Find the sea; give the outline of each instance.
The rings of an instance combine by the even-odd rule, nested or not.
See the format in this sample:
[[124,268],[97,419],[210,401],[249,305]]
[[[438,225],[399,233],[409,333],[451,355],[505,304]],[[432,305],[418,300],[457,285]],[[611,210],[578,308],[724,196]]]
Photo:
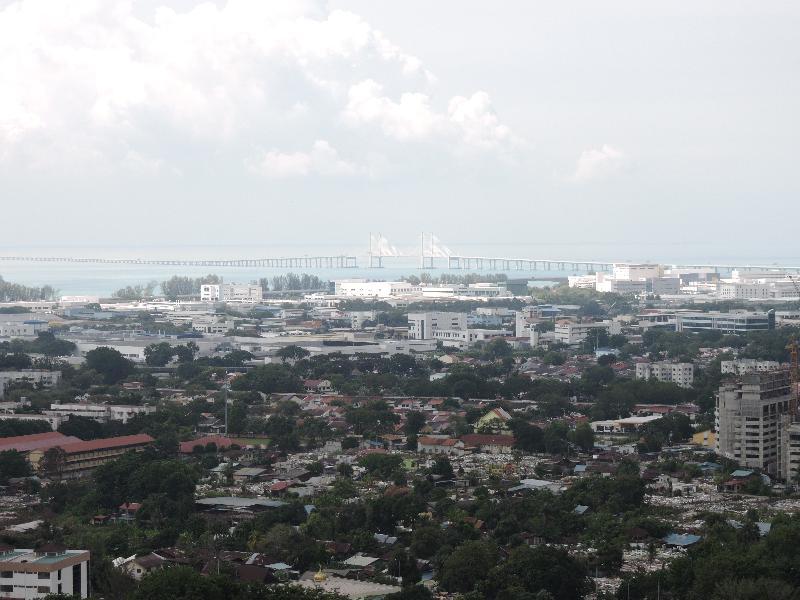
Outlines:
[[[357,257],[358,267],[345,269],[292,269],[297,273],[306,272],[327,280],[358,278],[377,280],[396,280],[403,276],[429,273],[434,277],[443,273],[464,273],[468,271],[448,269],[446,258],[435,259],[433,269],[421,269],[420,250],[416,245],[396,246],[400,256],[383,258],[383,268],[370,268],[366,245],[297,242],[226,245],[158,245],[136,246],[62,245],[0,246],[0,275],[6,281],[32,286],[52,285],[62,295],[110,296],[114,291],[126,286],[166,280],[174,275],[197,277],[213,273],[221,276],[225,282],[245,283],[286,273],[289,269],[254,267],[198,267],[163,265],[33,262],[1,259],[8,256],[168,260],[217,260],[344,255]],[[546,243],[520,241],[497,243],[463,243],[451,246],[455,254],[466,256],[577,261],[630,262],[656,262],[664,264],[720,264],[790,266],[800,265],[800,257],[759,255],[742,256],[737,252],[726,252],[717,245],[676,243],[672,245],[608,243],[604,242]],[[512,278],[531,278],[549,284],[548,278],[563,277],[577,273],[573,271],[510,270],[505,273]]]

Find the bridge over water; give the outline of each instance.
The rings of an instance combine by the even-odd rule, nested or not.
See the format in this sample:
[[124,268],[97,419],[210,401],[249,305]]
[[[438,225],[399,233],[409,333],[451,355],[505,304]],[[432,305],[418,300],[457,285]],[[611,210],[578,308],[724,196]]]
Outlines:
[[354,269],[358,267],[356,256],[336,255],[334,256],[311,256],[268,258],[230,259],[214,259],[210,260],[200,259],[153,259],[107,258],[51,257],[25,256],[0,256],[0,261],[13,262],[77,263],[135,265],[151,265],[205,267],[260,267],[280,269]]
[[[240,259],[156,259],[36,256],[0,256],[1,262],[81,263],[92,264],[142,265],[201,267],[259,267],[277,269],[359,269],[359,264],[357,256],[341,254],[340,255],[318,256],[244,258]],[[505,272],[522,271],[535,272],[611,272],[614,265],[637,264],[623,261],[617,262],[590,260],[469,256],[452,254],[432,256],[423,254],[421,268],[430,269],[440,266],[452,270],[490,271]],[[689,263],[691,264],[667,265],[679,269],[703,269],[723,273],[739,270],[744,272],[763,271],[781,271],[800,274],[800,266],[740,264]],[[369,258],[369,268],[383,268],[384,262],[372,254]],[[389,259],[398,257],[377,256]]]

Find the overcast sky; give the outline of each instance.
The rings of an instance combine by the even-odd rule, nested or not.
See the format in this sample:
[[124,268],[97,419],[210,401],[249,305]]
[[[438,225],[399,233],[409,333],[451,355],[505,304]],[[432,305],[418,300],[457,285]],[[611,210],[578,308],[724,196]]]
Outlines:
[[330,0],[208,2],[0,1],[0,244],[176,244],[286,242],[305,238],[332,243],[366,240],[366,232],[380,230],[398,244],[412,244],[422,230],[433,231],[452,247],[475,241],[632,243],[656,249],[703,244],[719,247],[718,255],[773,257],[798,256],[798,107],[800,103],[800,3],[793,1],[608,1]]

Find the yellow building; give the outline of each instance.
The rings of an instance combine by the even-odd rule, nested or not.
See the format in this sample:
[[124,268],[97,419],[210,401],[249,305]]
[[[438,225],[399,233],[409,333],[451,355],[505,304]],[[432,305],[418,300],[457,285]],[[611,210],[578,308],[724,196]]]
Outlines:
[[507,422],[511,420],[511,415],[501,407],[497,407],[492,409],[479,419],[476,424],[476,430],[480,431],[483,427],[499,429],[505,429]]
[[693,434],[692,439],[692,444],[707,448],[713,449],[715,446],[716,436],[715,432],[710,430],[706,430]]

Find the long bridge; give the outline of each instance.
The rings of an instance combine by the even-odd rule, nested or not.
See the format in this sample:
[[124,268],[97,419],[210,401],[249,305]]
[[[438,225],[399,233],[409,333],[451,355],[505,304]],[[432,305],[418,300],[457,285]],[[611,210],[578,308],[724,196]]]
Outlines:
[[[613,270],[614,265],[632,265],[643,264],[624,261],[613,261],[615,262],[566,259],[549,259],[503,258],[471,256],[450,255],[446,257],[448,269],[459,270],[495,270],[503,272],[514,271],[534,271],[583,272],[605,271],[609,272]],[[696,270],[708,270],[720,273],[730,272],[736,270],[745,272],[762,271],[776,271],[800,273],[800,266],[745,264],[699,263],[680,264],[660,263],[675,269]],[[433,265],[432,260],[429,264]]]
[[146,259],[124,258],[94,258],[60,257],[16,256],[0,256],[0,261],[13,262],[79,263],[98,264],[186,266],[195,267],[260,267],[280,269],[320,269],[324,268],[335,269],[354,269],[358,267],[358,262],[356,256],[336,255],[334,256],[314,256],[238,259],[215,259],[211,260],[197,259]]
[[[358,256],[339,254],[339,255],[247,258],[233,259],[157,259],[37,256],[0,256],[0,262],[24,262],[127,265],[149,265],[195,267],[234,267],[245,268],[249,267],[279,269],[359,269]],[[452,270],[512,272],[537,272],[572,273],[611,272],[615,265],[626,265],[641,264],[627,261],[608,261],[543,258],[492,257],[455,254],[443,245],[429,247],[423,246],[421,254],[416,255],[421,259],[420,269],[446,268]],[[677,264],[663,263],[675,269],[706,270],[722,273],[728,273],[734,270],[746,272],[761,271],[780,271],[800,274],[800,266],[746,264],[698,263]],[[376,251],[377,243],[371,246],[367,264],[370,269],[384,267],[383,259],[412,258],[413,254],[401,254],[381,238],[380,250]]]
[[494,270],[506,272],[511,271],[572,271],[577,272],[582,270],[587,272],[598,271],[611,271],[615,263],[591,261],[580,261],[560,259],[533,259],[511,258],[500,258],[452,255],[447,257],[447,269],[476,270]]

